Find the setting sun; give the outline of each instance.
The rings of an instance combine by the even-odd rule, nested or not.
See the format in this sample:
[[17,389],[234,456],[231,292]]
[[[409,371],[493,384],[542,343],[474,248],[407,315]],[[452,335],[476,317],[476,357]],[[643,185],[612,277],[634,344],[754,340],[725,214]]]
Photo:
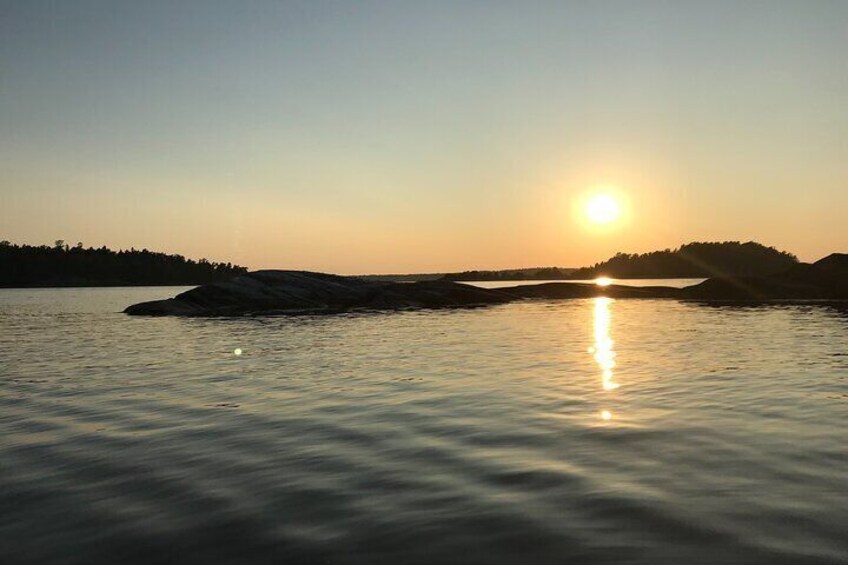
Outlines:
[[696,565],[848,564],[848,165],[848,0],[694,1],[343,1],[251,0],[114,1],[0,0],[0,203],[0,462],[0,565],[261,562],[432,563]]
[[586,215],[590,222],[597,224],[608,224],[618,219],[621,215],[621,207],[617,199],[609,194],[603,193],[594,196],[588,200],[585,211]]

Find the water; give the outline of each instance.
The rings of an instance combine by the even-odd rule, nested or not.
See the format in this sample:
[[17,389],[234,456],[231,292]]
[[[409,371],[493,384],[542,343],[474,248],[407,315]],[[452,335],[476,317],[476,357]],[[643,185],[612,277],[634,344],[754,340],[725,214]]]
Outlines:
[[[683,278],[661,279],[622,279],[608,278],[609,283],[612,284],[636,287],[661,286],[680,288],[697,284],[702,282],[707,279],[701,278]],[[580,280],[538,280],[516,281],[468,281],[467,284],[484,288],[501,288],[519,285],[530,285],[550,283],[585,283],[596,284],[596,279],[582,279]]]
[[636,564],[721,563],[848,563],[848,314],[820,305],[722,309],[673,301],[608,299],[525,302],[480,309],[314,317],[238,319],[131,318],[116,312],[129,303],[171,296],[182,289],[122,289],[0,290],[0,561],[4,563],[632,563]]

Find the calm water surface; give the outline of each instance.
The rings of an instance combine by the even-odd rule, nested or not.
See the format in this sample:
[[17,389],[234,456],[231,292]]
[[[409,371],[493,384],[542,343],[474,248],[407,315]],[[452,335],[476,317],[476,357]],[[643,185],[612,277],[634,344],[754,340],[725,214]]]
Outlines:
[[[610,284],[614,284],[637,287],[658,286],[663,286],[681,288],[697,284],[702,282],[707,279],[701,278],[683,278],[661,279],[623,279],[607,278]],[[470,281],[465,283],[484,288],[501,288],[519,285],[530,285],[550,283],[596,283],[596,279],[583,279],[579,280],[537,280],[515,281]]]
[[130,318],[117,312],[130,303],[171,296],[180,288],[0,290],[0,561],[4,563],[579,563],[677,564],[682,563],[848,563],[848,314],[814,305],[752,308],[713,307],[672,301],[607,299],[527,302],[480,309],[314,317],[231,319]]

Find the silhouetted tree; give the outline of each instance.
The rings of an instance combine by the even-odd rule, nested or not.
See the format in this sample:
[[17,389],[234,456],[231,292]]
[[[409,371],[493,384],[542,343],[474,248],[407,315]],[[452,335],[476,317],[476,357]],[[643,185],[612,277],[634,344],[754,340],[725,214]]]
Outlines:
[[134,249],[113,251],[104,246],[100,248],[85,248],[80,241],[72,248],[62,240],[55,241],[53,247],[45,246],[16,245],[5,240],[0,243],[0,287],[61,286],[186,285],[224,281],[247,271],[246,268],[228,263],[209,262],[206,258],[199,261],[188,260],[181,256]]
[[485,271],[475,270],[456,273],[448,273],[442,276],[441,279],[456,281],[497,281],[502,280],[506,281],[515,280],[551,280],[564,279],[568,278],[573,269],[568,269],[556,267],[534,268],[518,269],[494,271]]
[[620,278],[699,278],[729,276],[766,276],[783,272],[798,262],[797,256],[754,242],[724,241],[726,242],[692,242],[673,250],[669,249],[641,254],[618,253],[608,260],[576,271],[571,276],[576,279],[589,279],[601,276]]

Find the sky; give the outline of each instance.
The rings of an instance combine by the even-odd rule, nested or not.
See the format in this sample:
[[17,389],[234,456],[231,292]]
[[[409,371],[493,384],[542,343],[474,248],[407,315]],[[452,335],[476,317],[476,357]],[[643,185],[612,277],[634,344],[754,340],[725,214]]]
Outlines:
[[[306,269],[349,274],[427,272],[547,266],[578,267],[606,259],[617,252],[644,252],[694,241],[753,240],[793,252],[807,262],[848,246],[848,1],[581,2],[419,1],[351,2],[213,1],[152,2],[0,0],[0,239],[37,245],[63,239],[72,244],[156,250],[259,268]],[[624,211],[621,219],[604,226],[589,224],[581,210],[588,196],[600,190],[614,194]]]

